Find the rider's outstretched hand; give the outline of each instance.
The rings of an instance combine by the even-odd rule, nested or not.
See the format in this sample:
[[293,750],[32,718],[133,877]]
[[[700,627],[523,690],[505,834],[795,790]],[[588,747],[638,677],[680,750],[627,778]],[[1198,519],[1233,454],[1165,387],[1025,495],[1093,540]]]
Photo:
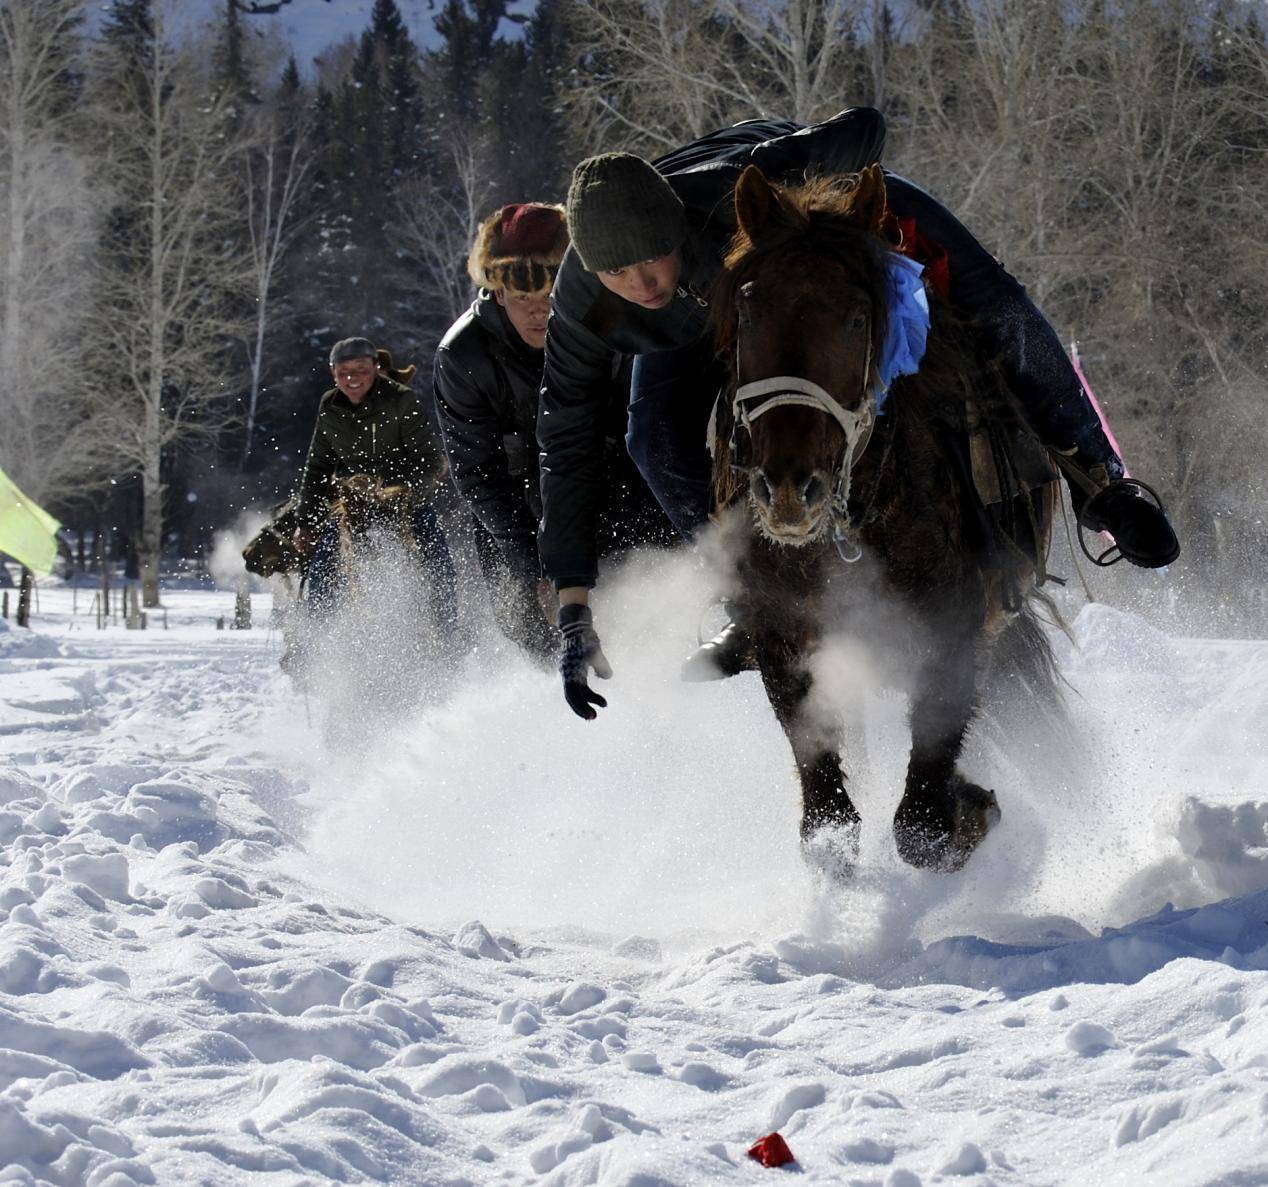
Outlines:
[[592,613],[587,605],[573,603],[560,606],[557,620],[563,643],[558,666],[563,682],[565,698],[574,712],[583,719],[592,720],[597,716],[594,706],[606,707],[606,699],[589,687],[588,674],[591,667],[598,678],[607,679],[612,676],[612,669],[602,651],[599,638],[593,627]]

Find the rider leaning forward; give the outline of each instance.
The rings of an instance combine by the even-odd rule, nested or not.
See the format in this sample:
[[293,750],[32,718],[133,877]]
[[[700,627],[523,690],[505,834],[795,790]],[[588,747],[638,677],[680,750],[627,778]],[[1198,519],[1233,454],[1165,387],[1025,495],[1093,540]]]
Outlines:
[[[534,658],[553,665],[557,650],[553,588],[543,578],[537,550],[537,525],[542,512],[536,429],[552,285],[569,241],[563,206],[529,202],[505,205],[485,218],[478,229],[468,259],[468,273],[479,289],[475,300],[444,335],[434,358],[433,381],[436,409],[453,482],[475,517],[477,550],[499,629]],[[674,536],[628,456],[624,439],[630,379],[625,359],[613,358],[610,370],[590,391],[599,408],[595,423],[603,438],[596,450],[597,553],[607,556],[639,543],[669,543]]]
[[453,323],[440,342],[433,362],[433,389],[438,419],[454,485],[474,515],[479,559],[499,629],[533,656],[548,661],[555,653],[555,633],[544,608],[554,600],[539,568],[535,530],[541,512],[535,428],[552,283],[569,241],[563,207],[539,202],[506,205],[484,219],[477,231],[466,266],[479,292],[471,306]]
[[[558,590],[564,648],[559,662],[567,702],[579,716],[591,720],[606,701],[588,686],[589,671],[610,676],[587,602],[596,578],[596,472],[593,449],[615,355],[634,355],[627,440],[630,454],[679,533],[690,539],[709,516],[710,461],[706,446],[707,420],[727,373],[708,331],[708,295],[734,228],[732,189],[742,169],[752,162],[774,181],[799,181],[812,174],[852,173],[880,160],[886,130],[880,113],[859,107],[807,128],[787,121],[756,120],[712,134],[651,163],[629,154],[612,153],[586,159],[575,169],[566,204],[572,239],[555,283],[538,422],[543,506],[538,542],[543,566]],[[1169,564],[1180,552],[1176,537],[1161,508],[1137,494],[1056,334],[1019,284],[946,208],[913,183],[887,171],[885,177],[891,215],[946,251],[950,301],[976,325],[983,350],[996,359],[1039,439],[1063,461],[1077,517],[1084,528],[1111,532],[1124,558],[1144,568]],[[728,676],[752,665],[742,626],[732,623],[688,661],[688,673]]]

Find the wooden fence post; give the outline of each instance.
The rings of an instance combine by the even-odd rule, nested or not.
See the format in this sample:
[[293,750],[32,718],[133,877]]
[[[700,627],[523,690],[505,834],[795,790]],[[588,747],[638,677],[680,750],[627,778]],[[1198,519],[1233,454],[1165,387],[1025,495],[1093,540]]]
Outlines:
[[26,566],[22,566],[16,620],[18,626],[29,628],[30,622],[30,613],[31,593],[34,581],[34,575]]
[[238,582],[235,593],[235,604],[233,624],[233,630],[249,630],[252,626],[252,612],[248,580],[244,579]]

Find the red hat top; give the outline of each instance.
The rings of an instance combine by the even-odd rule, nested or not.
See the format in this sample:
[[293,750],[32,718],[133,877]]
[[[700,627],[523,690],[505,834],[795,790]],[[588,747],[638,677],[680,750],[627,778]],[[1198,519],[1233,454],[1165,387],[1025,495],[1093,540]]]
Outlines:
[[503,289],[532,293],[549,288],[569,242],[564,207],[544,203],[530,202],[506,205],[486,218],[478,228],[468,261],[468,273],[478,286],[494,291]]
[[564,213],[556,206],[533,202],[507,205],[502,208],[499,215],[500,234],[497,254],[509,256],[544,256],[552,254],[564,222]]

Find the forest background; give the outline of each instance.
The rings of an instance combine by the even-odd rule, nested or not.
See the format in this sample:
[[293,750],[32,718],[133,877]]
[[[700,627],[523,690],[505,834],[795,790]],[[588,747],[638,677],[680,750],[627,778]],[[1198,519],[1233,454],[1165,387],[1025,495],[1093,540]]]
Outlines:
[[716,127],[763,115],[814,121],[854,104],[877,105],[889,121],[888,165],[940,196],[1025,285],[1067,342],[1076,342],[1133,470],[1159,486],[1187,548],[1170,576],[1188,614],[1223,632],[1262,632],[1268,533],[1268,54],[1259,5],[1189,0],[542,0],[526,12],[504,0],[438,0],[428,37],[414,36],[393,0],[376,0],[366,25],[304,62],[257,19],[280,5],[250,0],[2,0],[0,25],[0,469],[71,527],[80,566],[93,567],[95,545],[136,559],[149,605],[158,599],[158,572],[205,555],[215,531],[288,495],[304,458],[333,340],[363,333],[419,367],[424,392],[437,340],[473,297],[464,258],[477,221],[505,201],[562,200],[573,163],[592,152],[622,149],[653,157]]

